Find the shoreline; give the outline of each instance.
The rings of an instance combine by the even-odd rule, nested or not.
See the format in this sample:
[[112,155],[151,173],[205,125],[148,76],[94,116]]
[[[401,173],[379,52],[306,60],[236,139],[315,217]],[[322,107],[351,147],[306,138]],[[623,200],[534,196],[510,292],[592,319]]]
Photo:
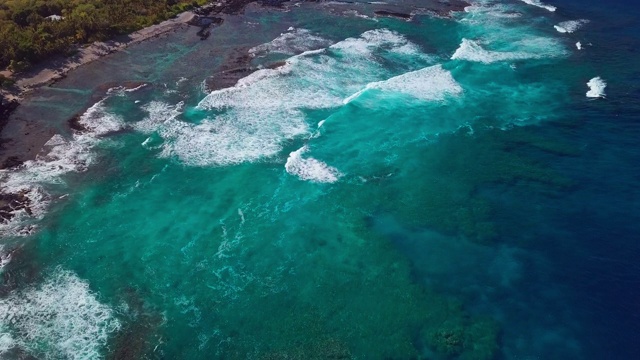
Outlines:
[[[193,26],[201,29],[196,35],[204,41],[203,34],[222,23],[223,19],[215,15],[237,15],[243,12],[247,5],[254,4],[261,8],[281,9],[286,10],[299,4],[291,2],[284,6],[285,1],[226,0],[226,1],[184,12],[173,18],[124,36],[104,42],[96,42],[80,49],[79,53],[69,58],[59,57],[46,62],[23,74],[17,75],[14,93],[0,89],[0,100],[7,99],[11,108],[6,111],[0,106],[0,163],[0,177],[23,168],[23,163],[38,159],[49,140],[58,133],[56,129],[43,125],[42,121],[36,118],[11,115],[12,111],[38,89],[52,85],[65,78],[69,72],[133,45],[157,38],[166,34]],[[246,46],[240,45],[229,53],[217,70],[204,77],[204,82],[210,91],[233,86],[240,79],[259,69],[250,65],[251,57]],[[0,190],[0,224],[10,222],[17,212],[24,211],[31,217],[32,202],[27,191],[8,192]],[[370,4],[370,15],[378,17],[393,17],[403,21],[410,21],[413,16],[412,10],[422,10],[426,8],[400,7],[389,4]],[[463,9],[468,4],[459,0],[454,0],[446,3],[435,2],[429,9],[435,15],[446,16]],[[94,89],[94,96],[112,87],[131,89],[154,84],[143,81],[118,81],[105,83]],[[78,120],[83,110],[67,119],[65,125],[72,134],[82,134],[88,131]],[[276,67],[282,65],[280,60],[266,67]],[[352,3],[347,0],[340,3]]]
[[11,78],[16,82],[11,90],[0,90],[0,94],[7,100],[22,101],[31,92],[40,87],[50,85],[66,77],[69,72],[83,65],[90,63],[114,52],[121,51],[130,46],[159,36],[184,26],[189,26],[191,21],[198,15],[191,10],[182,13],[173,18],[152,26],[141,29],[128,35],[124,35],[104,42],[96,42],[80,47],[75,55],[68,57],[59,56],[44,62],[21,74],[12,74],[6,70],[0,72],[0,74]]
[[[139,30],[127,35],[122,35],[110,40],[95,42],[78,46],[76,54],[69,56],[60,55],[36,65],[23,73],[14,74],[8,70],[1,70],[0,74],[15,81],[14,85],[9,89],[0,89],[0,134],[3,127],[3,120],[7,120],[4,103],[16,101],[20,103],[33,91],[41,87],[53,85],[58,81],[64,79],[70,71],[116,52],[122,51],[128,47],[157,37],[185,26],[196,26],[202,29],[198,35],[204,40],[208,36],[207,29],[220,23],[222,19],[211,17],[220,14],[235,15],[241,13],[248,4],[256,2],[265,7],[280,7],[289,0],[223,0],[213,3],[181,13],[172,18]],[[461,11],[469,4],[462,0],[438,1],[439,8],[427,7],[423,9],[439,15],[446,13]],[[390,4],[380,4],[381,9],[374,11],[376,17],[393,17],[409,21],[413,17],[413,13],[406,13],[389,10],[398,6]],[[349,1],[339,1],[337,2],[352,3]]]

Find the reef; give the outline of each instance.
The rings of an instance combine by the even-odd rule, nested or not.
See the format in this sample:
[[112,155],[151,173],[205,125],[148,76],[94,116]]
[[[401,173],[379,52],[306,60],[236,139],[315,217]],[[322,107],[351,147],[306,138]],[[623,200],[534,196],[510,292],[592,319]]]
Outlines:
[[432,328],[426,328],[421,331],[421,338],[427,346],[439,353],[444,355],[449,358],[453,358],[463,360],[489,360],[495,358],[498,350],[498,327],[496,322],[490,319],[476,319],[472,320],[463,318],[445,320],[440,326]]
[[[389,187],[396,195],[387,195],[396,201],[379,204],[383,210],[396,215],[403,224],[412,228],[430,228],[445,234],[463,236],[480,243],[493,242],[499,235],[499,231],[492,219],[494,212],[494,201],[480,190],[493,185],[520,187],[525,191],[534,191],[541,183],[547,191],[565,191],[573,185],[571,181],[546,165],[542,158],[533,157],[531,149],[553,155],[569,156],[575,154],[575,149],[517,129],[508,131],[498,130],[486,130],[478,131],[471,137],[464,129],[452,134],[439,136],[438,140],[423,148],[419,156],[424,167],[419,171],[423,180],[412,183],[410,187],[404,183]],[[411,191],[399,190],[411,188]]]

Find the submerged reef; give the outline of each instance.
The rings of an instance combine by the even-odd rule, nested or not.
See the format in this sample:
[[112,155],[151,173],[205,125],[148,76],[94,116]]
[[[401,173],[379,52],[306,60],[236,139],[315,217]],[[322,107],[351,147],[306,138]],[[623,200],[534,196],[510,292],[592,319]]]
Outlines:
[[443,354],[448,357],[463,360],[489,360],[495,358],[498,350],[498,343],[497,341],[499,328],[496,322],[490,319],[474,319],[474,320],[455,318],[448,318],[438,327],[422,329],[421,337],[429,347],[435,350],[438,354]]
[[533,155],[540,152],[557,156],[572,156],[578,153],[576,149],[517,129],[501,130],[491,129],[478,131],[472,136],[464,129],[452,134],[442,135],[436,141],[420,149],[420,168],[413,170],[417,175],[404,177],[412,179],[419,176],[421,181],[413,181],[410,185],[402,182],[390,187],[396,194],[397,200],[392,203],[380,204],[381,208],[398,216],[400,221],[411,227],[427,227],[446,234],[461,235],[478,242],[491,242],[500,234],[492,219],[494,209],[493,200],[479,191],[483,187],[497,184],[522,187],[523,191],[532,191],[536,189],[535,184],[542,184],[547,189],[567,190],[571,185],[571,181],[546,165],[544,161]]

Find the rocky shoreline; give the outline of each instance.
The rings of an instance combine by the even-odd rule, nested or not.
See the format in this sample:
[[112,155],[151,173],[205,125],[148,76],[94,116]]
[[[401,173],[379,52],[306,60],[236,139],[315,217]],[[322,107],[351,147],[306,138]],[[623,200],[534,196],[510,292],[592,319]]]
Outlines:
[[[127,39],[117,39],[104,43],[95,43],[86,47],[80,54],[68,59],[56,59],[18,77],[12,92],[0,92],[0,176],[5,172],[21,171],[24,162],[37,159],[44,145],[59,131],[52,127],[46,125],[31,114],[24,115],[21,110],[11,118],[13,112],[18,108],[20,99],[24,98],[40,87],[49,86],[66,77],[68,72],[90,62],[133,45],[179,29],[191,26],[200,28],[196,35],[205,40],[209,35],[213,27],[221,25],[225,19],[232,21],[228,16],[242,13],[247,5],[256,2],[251,0],[223,0],[223,1],[184,13],[175,18],[131,34]],[[259,69],[251,64],[253,58],[245,45],[239,45],[228,53],[220,66],[204,80],[206,91],[211,91],[234,86],[238,80]],[[375,3],[369,4],[367,9],[371,16],[396,18],[400,20],[411,21],[414,15],[425,11],[434,12],[436,16],[450,16],[451,12],[463,10],[469,4],[459,0],[446,1],[431,1],[418,7],[413,5],[399,6]],[[0,224],[10,222],[17,212],[31,213],[29,193],[7,193],[0,190]],[[156,86],[152,83],[137,81],[121,81],[103,83],[94,89],[91,99],[91,104],[101,100],[111,88],[120,88],[130,90],[143,86]],[[79,120],[84,111],[91,105],[87,106],[68,118],[64,124],[70,133],[83,133],[89,131]],[[286,9],[298,5],[282,0],[259,0],[256,6]],[[268,68],[276,68],[283,65],[282,60],[261,65]],[[318,4],[332,10],[336,2]],[[341,1],[359,8],[363,4]],[[4,127],[11,122],[10,129]],[[344,5],[337,5],[342,10]]]

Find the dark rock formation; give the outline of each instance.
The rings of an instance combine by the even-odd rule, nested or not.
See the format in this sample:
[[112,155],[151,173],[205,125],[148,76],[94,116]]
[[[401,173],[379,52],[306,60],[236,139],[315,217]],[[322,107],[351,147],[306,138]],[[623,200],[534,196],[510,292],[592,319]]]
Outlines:
[[402,19],[406,20],[411,19],[412,15],[404,13],[394,12],[383,10],[378,10],[380,11],[375,11],[375,14],[379,16],[393,17]]
[[25,190],[17,193],[12,193],[6,194],[0,193],[0,222],[7,222],[11,220],[15,215],[16,211],[24,210],[27,214],[32,215],[32,212],[30,208],[31,202],[27,196],[29,190]]
[[23,164],[23,160],[22,162],[17,156],[8,156],[0,166],[0,169],[7,169],[16,168]]
[[208,90],[212,91],[234,86],[239,79],[253,73],[256,69],[251,67],[250,64],[252,57],[248,53],[246,48],[241,48],[234,51],[225,59],[224,64],[219,71],[215,73],[206,79],[206,83]]
[[0,95],[0,132],[8,120],[12,112],[19,106],[19,102],[15,100],[7,100],[4,96]]
[[87,130],[86,129],[85,126],[80,123],[80,114],[76,114],[68,120],[67,121],[68,126],[72,129],[79,132],[83,132]]

